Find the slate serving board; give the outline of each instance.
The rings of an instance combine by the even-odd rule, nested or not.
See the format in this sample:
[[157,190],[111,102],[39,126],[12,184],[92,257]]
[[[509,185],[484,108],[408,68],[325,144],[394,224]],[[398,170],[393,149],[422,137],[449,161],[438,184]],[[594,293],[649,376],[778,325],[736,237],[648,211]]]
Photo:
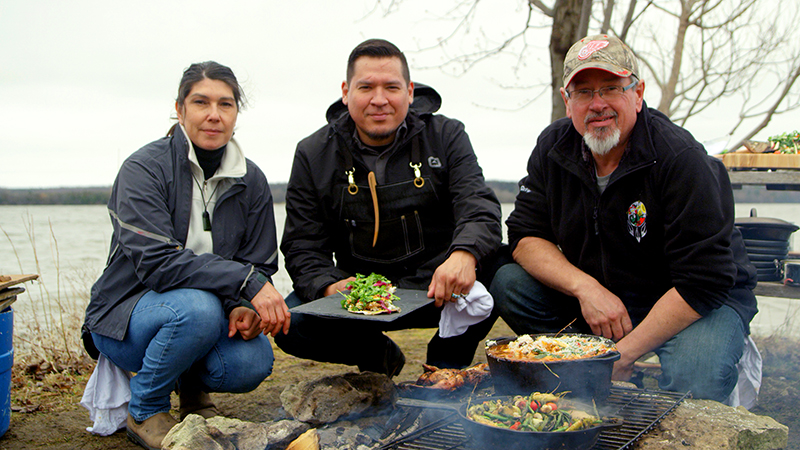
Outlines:
[[402,310],[398,313],[373,315],[366,315],[353,313],[346,310],[341,306],[342,294],[339,293],[291,308],[289,312],[293,312],[308,314],[322,317],[348,319],[377,321],[382,322],[391,322],[412,312],[435,300],[427,297],[427,292],[423,290],[415,290],[398,288],[394,293],[400,299],[393,302]]

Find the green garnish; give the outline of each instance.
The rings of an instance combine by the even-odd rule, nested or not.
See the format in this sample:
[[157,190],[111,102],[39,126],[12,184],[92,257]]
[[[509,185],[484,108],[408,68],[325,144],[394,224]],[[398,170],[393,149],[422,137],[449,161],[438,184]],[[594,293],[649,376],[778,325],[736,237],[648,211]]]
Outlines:
[[348,283],[345,287],[350,290],[347,294],[340,292],[344,297],[341,302],[341,306],[349,311],[356,312],[368,312],[372,314],[398,312],[400,309],[393,305],[393,300],[400,300],[393,293],[395,289],[387,278],[375,273],[371,273],[368,277],[361,274],[356,274],[356,279]]

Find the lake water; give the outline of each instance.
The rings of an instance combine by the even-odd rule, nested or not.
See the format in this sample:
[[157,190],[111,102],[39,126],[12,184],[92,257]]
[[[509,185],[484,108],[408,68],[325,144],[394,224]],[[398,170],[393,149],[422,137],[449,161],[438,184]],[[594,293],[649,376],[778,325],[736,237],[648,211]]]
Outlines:
[[[69,205],[33,205],[29,206],[0,206],[0,274],[40,273],[40,282],[25,284],[27,292],[19,297],[14,307],[20,319],[24,320],[34,314],[40,314],[37,308],[42,299],[53,298],[67,299],[62,308],[74,309],[81,314],[91,285],[103,269],[109,248],[111,226],[106,207],[102,205],[73,206]],[[782,325],[792,333],[800,333],[800,323],[786,323],[786,317],[800,319],[800,300],[760,297],[759,312],[751,325],[755,334],[766,335]],[[748,216],[751,208],[757,208],[759,217],[776,217],[800,225],[800,204],[740,204],[736,206],[736,217]],[[279,271],[274,277],[275,287],[285,296],[292,290],[291,282],[283,267],[282,258]],[[282,234],[285,213],[284,204],[274,206],[279,239]],[[504,221],[513,208],[513,204],[503,204]],[[792,249],[797,249],[793,242]]]

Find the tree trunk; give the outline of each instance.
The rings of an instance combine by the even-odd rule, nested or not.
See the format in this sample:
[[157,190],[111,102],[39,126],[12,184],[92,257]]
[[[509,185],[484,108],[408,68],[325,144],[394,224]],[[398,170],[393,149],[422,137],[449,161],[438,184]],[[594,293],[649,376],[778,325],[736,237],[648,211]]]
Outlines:
[[556,0],[553,10],[553,23],[549,48],[551,64],[552,105],[551,122],[566,115],[566,109],[560,94],[560,89],[562,85],[564,59],[571,45],[583,36],[575,37],[580,28],[582,4],[584,0]]
[[627,34],[632,24],[636,6],[636,0],[631,0],[629,7],[624,20],[621,33],[617,36],[624,42],[626,41]]
[[673,51],[674,51],[669,78],[664,86],[661,86],[662,95],[657,109],[668,116],[672,115],[671,107],[676,94],[676,89],[680,75],[683,51],[685,46],[686,33],[689,27],[690,16],[694,2],[693,0],[681,0],[681,13],[679,19],[679,24],[677,34]]
[[584,37],[588,34],[589,24],[591,17],[592,8],[593,0],[583,0],[581,8],[581,15],[578,29],[576,30],[576,34],[574,37],[574,42]]
[[[611,25],[611,21],[615,4],[615,0],[607,0],[606,7],[604,11],[604,19],[600,31],[601,34],[607,34],[609,30]],[[635,4],[635,0],[633,3]]]

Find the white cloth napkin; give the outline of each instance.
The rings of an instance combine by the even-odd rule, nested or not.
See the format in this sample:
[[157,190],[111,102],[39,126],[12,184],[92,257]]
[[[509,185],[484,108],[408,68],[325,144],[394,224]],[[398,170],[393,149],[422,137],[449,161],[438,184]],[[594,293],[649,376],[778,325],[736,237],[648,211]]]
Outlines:
[[108,436],[125,427],[128,413],[128,404],[131,398],[130,383],[131,374],[115,365],[102,354],[101,354],[94,370],[85,388],[80,404],[89,411],[90,417],[94,426],[86,428],[89,432],[104,436]]
[[762,358],[752,338],[748,335],[745,340],[744,350],[742,356],[737,364],[738,374],[739,375],[737,384],[734,388],[729,397],[724,403],[731,407],[743,406],[748,410],[756,405],[762,379]]
[[487,318],[491,314],[493,307],[493,299],[491,295],[481,282],[476,281],[469,293],[466,297],[459,298],[454,302],[446,302],[440,315],[439,332],[440,337],[445,338],[461,335],[467,330],[468,326],[475,324]]

